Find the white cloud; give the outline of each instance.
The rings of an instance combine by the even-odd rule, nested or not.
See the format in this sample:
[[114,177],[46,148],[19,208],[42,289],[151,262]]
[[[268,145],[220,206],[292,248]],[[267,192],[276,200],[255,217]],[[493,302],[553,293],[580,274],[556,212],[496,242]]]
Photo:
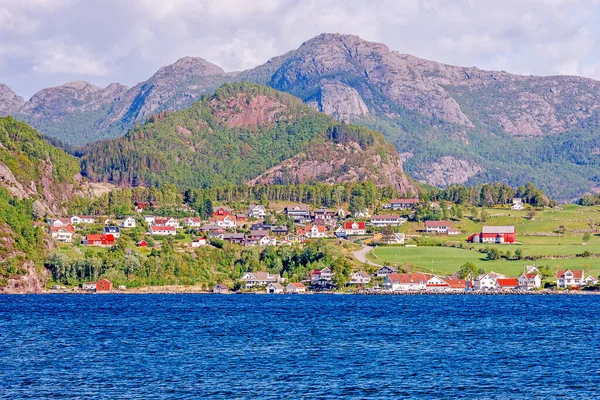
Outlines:
[[160,67],[187,55],[203,57],[229,71],[249,68],[298,47],[301,43],[323,32],[353,33],[369,40],[386,43],[393,50],[446,63],[528,74],[580,74],[598,79],[600,60],[600,0],[385,0],[369,2],[358,0],[127,0],[0,0],[0,77],[20,93],[30,95],[41,87],[61,84],[66,80],[87,79],[101,85],[115,80],[131,86],[147,78]]

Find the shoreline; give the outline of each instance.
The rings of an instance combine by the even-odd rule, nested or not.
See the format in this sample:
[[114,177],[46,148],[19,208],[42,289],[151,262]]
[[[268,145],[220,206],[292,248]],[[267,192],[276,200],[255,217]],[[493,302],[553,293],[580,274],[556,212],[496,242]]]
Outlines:
[[256,292],[235,292],[219,294],[211,291],[190,288],[172,289],[152,289],[152,287],[127,290],[115,290],[108,292],[102,292],[63,290],[44,290],[38,293],[14,292],[0,292],[0,295],[125,295],[182,294],[205,295],[260,295],[279,296],[283,295],[292,296],[321,295],[319,296],[334,295],[385,296],[483,296],[546,296],[569,295],[600,295],[600,291],[565,290],[561,291],[519,291],[515,290],[497,291],[462,291],[446,292],[424,291],[367,291],[345,292],[313,292],[296,294]]

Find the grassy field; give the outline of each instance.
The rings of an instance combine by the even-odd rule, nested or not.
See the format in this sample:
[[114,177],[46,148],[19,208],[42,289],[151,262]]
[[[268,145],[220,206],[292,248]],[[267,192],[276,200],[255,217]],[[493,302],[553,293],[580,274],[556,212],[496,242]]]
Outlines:
[[[533,220],[527,219],[527,211],[515,211],[504,209],[489,209],[486,223],[476,223],[467,217],[453,224],[461,230],[463,234],[454,237],[434,236],[428,238],[428,242],[439,243],[451,242],[466,243],[467,238],[471,233],[480,232],[483,225],[516,225],[518,244],[493,246],[480,244],[467,244],[474,250],[448,247],[430,246],[408,247],[378,247],[368,255],[371,260],[380,264],[384,262],[394,265],[410,263],[422,270],[443,274],[454,273],[463,263],[472,262],[486,271],[493,271],[510,275],[519,275],[523,270],[525,265],[549,265],[552,269],[571,268],[583,269],[597,276],[600,272],[600,258],[592,258],[574,257],[587,251],[592,254],[600,254],[600,236],[594,233],[587,243],[583,242],[583,231],[600,228],[600,207],[583,207],[575,205],[566,205],[559,209],[550,209],[538,212]],[[543,256],[542,260],[486,260],[486,254],[476,251],[488,247],[496,247],[503,252],[509,251],[513,253],[519,248],[525,256]],[[402,227],[402,231],[410,235],[422,235],[423,224],[410,223]],[[552,259],[551,256],[573,256],[566,259]],[[564,234],[559,234],[560,226],[564,227]]]

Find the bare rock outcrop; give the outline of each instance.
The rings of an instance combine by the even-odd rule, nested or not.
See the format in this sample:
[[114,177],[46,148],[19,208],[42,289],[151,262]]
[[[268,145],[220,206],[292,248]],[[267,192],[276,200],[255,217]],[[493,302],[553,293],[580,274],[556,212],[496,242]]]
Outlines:
[[8,86],[4,84],[0,84],[0,117],[12,114],[18,112],[21,108],[25,102],[21,96],[17,96]]
[[436,162],[432,162],[423,166],[415,176],[419,181],[436,186],[444,186],[452,184],[465,184],[470,178],[485,170],[481,166],[474,162],[464,159],[460,159],[450,156],[443,156]]

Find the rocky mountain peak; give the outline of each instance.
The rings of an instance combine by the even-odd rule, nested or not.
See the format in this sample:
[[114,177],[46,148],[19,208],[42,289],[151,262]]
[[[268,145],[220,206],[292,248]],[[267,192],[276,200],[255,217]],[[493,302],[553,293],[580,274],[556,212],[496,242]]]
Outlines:
[[204,59],[199,57],[183,57],[174,63],[160,68],[149,80],[154,81],[161,79],[171,79],[175,78],[180,79],[192,76],[196,77],[205,76],[220,76],[225,75],[224,70],[216,65],[211,63]]
[[0,116],[5,116],[16,112],[22,107],[25,102],[23,98],[15,94],[8,86],[4,84],[0,84]]

